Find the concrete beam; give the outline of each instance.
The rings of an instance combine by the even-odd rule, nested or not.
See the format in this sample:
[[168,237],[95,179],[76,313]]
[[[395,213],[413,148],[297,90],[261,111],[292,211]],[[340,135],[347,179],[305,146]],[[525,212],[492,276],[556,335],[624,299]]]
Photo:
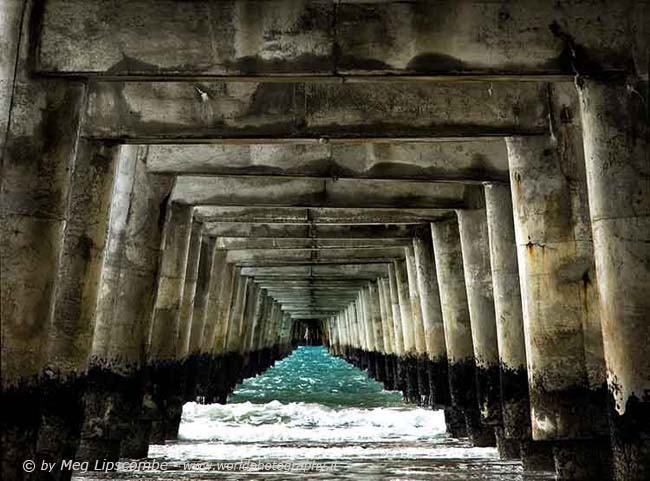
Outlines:
[[319,264],[320,263],[348,263],[362,260],[376,262],[386,262],[395,259],[403,258],[403,248],[399,247],[391,248],[373,248],[356,250],[348,248],[344,249],[330,249],[318,252],[293,250],[280,251],[276,250],[229,250],[227,256],[227,262],[235,263],[239,265],[252,265],[256,263],[268,261],[274,263],[291,263],[295,262]]
[[634,59],[647,67],[647,36],[647,2],[607,2],[595,8],[589,3],[568,1],[561,4],[524,0],[514,4],[505,0],[490,2],[473,0],[420,3],[301,1],[287,0],[269,3],[195,1],[190,4],[150,0],[103,2],[99,0],[50,0],[45,4],[36,69],[50,75],[78,75],[117,78],[122,77],[247,77],[269,76],[277,80],[306,76],[339,81],[341,76],[415,75],[430,78],[497,76],[572,76],[574,72],[567,48],[567,37],[581,49],[580,67],[585,73],[625,69]]
[[244,175],[327,177],[333,178],[410,179],[462,182],[500,181],[508,183],[508,167],[506,146],[502,139],[489,139],[484,141],[464,142],[453,141],[441,142],[411,142],[348,144],[242,144],[164,144],[145,146],[147,167],[151,172],[177,174]]
[[182,176],[177,178],[172,197],[173,202],[194,205],[200,204],[225,205],[251,205],[309,207],[379,208],[383,207],[402,208],[437,208],[445,210],[464,207],[466,189],[462,184],[437,183],[418,181],[403,181],[352,179],[277,178],[259,177],[224,177]]
[[327,224],[349,224],[372,225],[428,223],[439,219],[442,215],[438,209],[402,209],[380,208],[373,209],[335,208],[311,208],[248,206],[244,207],[222,206],[198,206],[195,210],[196,219],[205,222],[223,222],[297,224],[302,225]]
[[379,276],[384,276],[388,275],[388,263],[374,263],[376,264],[350,262],[350,263],[340,265],[288,266],[271,266],[243,267],[240,275],[249,276],[279,277],[288,279],[297,277],[331,279],[350,278],[365,279],[369,277],[373,279]]
[[307,237],[303,238],[281,238],[263,237],[259,238],[251,237],[216,237],[216,245],[221,249],[246,249],[250,250],[257,249],[275,249],[279,250],[296,249],[305,249],[316,250],[336,248],[344,248],[348,247],[357,249],[383,247],[392,247],[403,246],[411,241],[407,238],[397,239],[367,238],[349,239],[345,238],[337,239],[326,239],[322,240],[316,237],[312,238]]
[[100,139],[118,139],[129,142],[146,143],[232,139],[250,143],[252,138],[262,142],[277,139],[346,139],[364,143],[372,139],[421,139],[542,134],[548,132],[547,98],[546,85],[539,83],[504,82],[500,83],[378,83],[369,88],[364,84],[217,82],[190,83],[184,82],[130,82],[124,83],[94,82],[89,85],[88,99],[83,136]]

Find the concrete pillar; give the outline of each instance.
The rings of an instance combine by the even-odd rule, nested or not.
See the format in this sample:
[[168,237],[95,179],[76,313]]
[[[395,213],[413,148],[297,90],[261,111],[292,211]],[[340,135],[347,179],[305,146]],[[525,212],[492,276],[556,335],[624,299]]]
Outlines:
[[193,207],[172,202],[167,211],[161,248],[162,253],[158,280],[157,293],[151,323],[148,358],[152,394],[152,398],[160,413],[152,425],[151,442],[155,444],[164,443],[165,440],[176,438],[182,412],[183,396],[183,387],[179,380],[183,368],[177,357],[178,347],[180,307],[184,288],[192,227]]
[[416,358],[412,361],[413,368],[417,371],[418,394],[418,404],[424,404],[428,402],[430,393],[428,369],[428,359],[426,351],[426,343],[424,331],[424,325],[420,293],[417,278],[417,272],[413,246],[410,245],[404,248],[405,254],[405,260],[409,289],[409,295],[411,302],[411,310],[413,318],[412,325],[416,351]]
[[413,246],[407,246],[405,249],[405,263],[407,275],[409,296],[411,304],[412,323],[413,335],[415,346],[415,351],[419,357],[426,357],[426,343],[424,327],[420,294],[417,279],[417,273]]
[[391,354],[395,354],[394,339],[394,335],[392,311],[392,302],[391,302],[387,278],[379,278],[378,283],[382,320],[383,339],[386,352]]
[[475,201],[478,205],[471,208],[457,211],[468,305],[471,323],[477,384],[477,395],[483,423],[490,426],[502,426],[502,420],[498,363],[499,361],[489,248],[487,220],[483,193],[481,188],[480,197]]
[[227,337],[226,352],[239,352],[239,347],[242,318],[245,305],[246,292],[248,285],[248,279],[240,275],[240,268],[236,268],[237,272],[235,279],[235,283],[231,303],[231,308],[229,313]]
[[385,366],[385,350],[383,330],[378,287],[376,282],[369,282],[367,291],[370,310],[369,313],[369,320],[371,325],[371,329],[373,333],[373,341],[372,352],[374,359],[375,366],[374,367],[376,379],[381,382],[384,382],[386,373]]
[[80,81],[34,80],[30,73],[30,39],[31,2],[5,2],[0,21],[4,41],[3,54],[11,55],[2,67],[1,96],[2,157],[0,233],[1,237],[0,260],[2,266],[0,304],[2,315],[2,385],[3,407],[0,422],[2,426],[2,472],[7,478],[22,479],[24,475],[21,466],[24,459],[33,459],[40,416],[39,406],[41,390],[38,378],[43,372],[47,359],[46,347],[68,210],[71,177],[77,153],[80,114],[85,97],[85,85]]
[[380,299],[382,307],[382,328],[384,335],[386,379],[386,388],[392,390],[396,390],[396,357],[392,308],[388,283],[388,278],[379,278],[378,283]]
[[409,287],[409,283],[406,260],[394,261],[395,276],[400,307],[400,313],[402,328],[405,355],[402,361],[401,371],[406,383],[405,398],[411,402],[419,402],[419,390],[417,360],[417,349],[415,336],[413,306],[419,307],[417,303],[412,302]]
[[227,251],[223,249],[215,249],[207,290],[207,300],[205,310],[205,333],[201,347],[201,352],[208,356],[214,356],[217,345],[217,338],[220,332],[219,313],[221,291],[227,288],[226,285],[229,277],[228,266],[226,259]]
[[374,345],[373,350],[380,353],[385,353],[383,326],[383,321],[381,315],[381,310],[379,294],[379,288],[377,282],[371,282],[368,286],[368,293],[371,309],[370,314],[373,331]]
[[[444,326],[447,351],[451,400],[454,406],[463,410],[467,424],[467,431],[473,443],[477,446],[495,446],[494,432],[481,424],[478,406],[474,353],[471,324],[464,276],[460,237],[456,215],[452,218],[431,224],[436,268]],[[449,414],[450,418],[455,414],[450,409]]]
[[215,339],[214,351],[216,355],[222,355],[226,353],[228,349],[228,336],[230,311],[236,290],[237,286],[236,281],[238,277],[238,270],[234,264],[228,263],[226,267],[224,282],[219,292],[217,300],[217,325]]
[[449,390],[448,364],[444,330],[444,325],[440,301],[440,297],[434,259],[432,238],[430,231],[420,232],[418,236],[413,239],[413,243],[418,290],[420,294],[428,369],[430,394],[430,400],[433,405],[441,407],[452,405]]
[[407,383],[405,366],[404,361],[406,353],[405,353],[401,314],[395,267],[394,262],[388,265],[389,278],[388,276],[388,283],[389,293],[392,307],[393,329],[395,350],[396,356],[394,369],[395,385],[395,389],[405,393],[407,392]]
[[[41,404],[41,420],[37,447],[38,455],[37,462],[59,463],[63,459],[73,459],[78,445],[83,414],[83,393],[92,341],[96,305],[102,261],[104,256],[113,187],[120,149],[94,143],[80,142],[71,180],[70,197],[54,298],[53,313],[47,339],[47,377],[44,383],[45,392]],[[71,474],[60,466],[56,467],[57,479],[67,479]],[[134,148],[122,147],[126,151]]]
[[400,314],[402,329],[402,334],[405,354],[414,356],[416,352],[416,345],[414,335],[413,323],[412,306],[410,297],[409,286],[405,262],[406,261],[395,261],[394,265],[396,284],[400,308]]
[[502,184],[486,184],[484,188],[488,229],[493,290],[498,343],[504,438],[521,443],[524,468],[554,467],[544,460],[543,450],[532,445],[524,331],[514,228],[510,187]]
[[564,120],[561,125],[555,126],[554,137],[508,138],[507,142],[525,332],[526,338],[533,439],[554,442],[557,474],[561,479],[580,479],[591,476],[602,476],[609,471],[610,451],[605,403],[606,395],[605,371],[590,221],[588,212],[587,191],[580,127],[576,120],[575,92],[555,83],[552,92],[553,115]]
[[184,279],[184,284],[182,298],[180,306],[179,317],[178,339],[176,344],[177,352],[177,358],[181,359],[185,359],[188,355],[190,351],[190,338],[192,330],[192,321],[199,268],[199,263],[201,247],[202,223],[197,222],[193,222],[191,230],[187,264]]
[[146,456],[150,423],[148,398],[143,399],[143,384],[147,339],[154,300],[162,231],[158,220],[164,216],[167,205],[165,199],[170,195],[172,179],[148,174],[143,155],[136,155],[134,147],[123,147],[111,206],[108,235],[99,282],[99,292],[95,313],[95,324],[88,381],[84,397],[85,414],[77,460],[93,461],[99,459],[116,460],[120,455],[120,448],[123,443],[123,456]]
[[[204,345],[209,345],[210,341],[206,339],[214,335],[213,323],[209,324],[207,320],[210,287],[214,270],[213,265],[216,251],[214,238],[201,235],[199,228],[198,257],[197,268],[194,274],[196,280],[188,282],[188,276],[192,259],[192,238],[190,242],[190,252],[186,274],[183,299],[186,300],[188,288],[193,290],[189,317],[189,336],[183,350],[177,357],[182,364],[184,383],[183,397],[185,401],[193,401],[199,396],[205,397],[205,384],[209,382],[212,358],[204,351]],[[183,321],[183,304],[181,304],[181,325]],[[208,350],[211,354],[211,349],[207,346]]]
[[149,349],[149,359],[154,368],[157,363],[171,362],[175,361],[180,306],[183,295],[184,283],[190,244],[193,210],[192,206],[182,204],[172,203],[169,207],[164,229],[164,236],[161,247],[162,253],[158,283],[158,288],[151,326]]
[[627,84],[579,79],[578,90],[580,95],[584,145],[595,258],[600,298],[602,328],[607,372],[610,419],[614,460],[614,473],[617,480],[638,480],[650,478],[650,344],[650,297],[647,290],[650,285],[650,133],[648,114],[648,83],[629,80]]
[[194,356],[202,354],[202,348],[205,335],[206,312],[210,283],[210,275],[212,272],[215,253],[215,242],[214,238],[206,236],[202,236],[200,243],[200,250],[198,276],[196,287],[195,299],[193,305],[192,322],[191,333],[189,343],[189,353]]
[[398,356],[404,356],[404,342],[401,318],[401,312],[397,285],[394,265],[389,263],[389,272],[388,285],[392,310],[393,328],[393,335],[395,346],[395,351]]

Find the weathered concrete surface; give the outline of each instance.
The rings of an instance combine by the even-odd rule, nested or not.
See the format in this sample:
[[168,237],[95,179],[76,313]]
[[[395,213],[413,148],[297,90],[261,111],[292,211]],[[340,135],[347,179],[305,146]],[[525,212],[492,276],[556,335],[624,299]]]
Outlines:
[[[402,239],[389,238],[385,239],[372,237],[368,238],[350,239],[346,238],[334,239],[320,239],[316,237],[292,238],[254,237],[216,237],[215,241],[218,248],[239,250],[244,249],[252,250],[259,249],[294,250],[306,249],[321,250],[336,248],[342,249],[349,248],[361,249],[365,248],[398,247],[410,243],[410,239],[406,238]],[[369,237],[371,233],[369,230]]]
[[[71,179],[70,197],[67,212],[69,218],[64,229],[52,316],[48,327],[46,379],[41,399],[41,420],[37,446],[38,462],[60,463],[61,460],[73,458],[77,449],[83,415],[83,391],[93,339],[95,312],[107,235],[113,187],[120,148],[100,145],[89,145],[84,142],[79,148]],[[57,467],[59,479],[68,479],[70,471]]]
[[120,454],[120,442],[138,420],[142,403],[142,375],[147,353],[146,347],[154,301],[162,231],[160,219],[165,217],[166,200],[171,191],[172,181],[168,178],[147,174],[143,159],[133,151],[121,156],[111,210],[108,237],[99,287],[89,378],[85,396],[85,417],[80,448],[77,454],[77,460],[116,459]]
[[[589,322],[599,324],[596,292],[590,280],[594,278],[592,246],[589,230],[577,230],[572,203],[582,199],[572,200],[565,175],[567,166],[560,167],[560,161],[548,139],[510,140],[513,185],[512,189],[525,324],[527,335],[527,348],[533,419],[533,435],[535,439],[572,439],[603,434],[602,413],[603,406],[600,393],[604,379],[604,368],[591,363],[592,371],[588,371],[586,355],[594,350],[586,350],[585,342],[594,343],[593,338],[587,340],[583,326]],[[575,408],[577,401],[585,404],[579,416]],[[594,412],[591,417],[582,417],[588,409]],[[597,332],[589,332],[593,336],[598,337]],[[539,209],[534,206],[536,202],[541,204]]]
[[[570,479],[582,476],[598,476],[608,472],[611,451],[603,436],[607,434],[605,368],[599,306],[587,196],[587,186],[579,120],[575,116],[578,107],[575,90],[567,90],[556,84],[551,93],[554,117],[563,121],[554,125],[554,138],[507,139],[511,172],[511,184],[526,341],[533,439],[561,442],[556,448],[556,464],[559,477]],[[594,451],[599,451],[598,464],[593,461]]]
[[202,236],[201,240],[199,266],[198,273],[198,280],[196,285],[195,300],[193,308],[190,339],[189,340],[189,353],[194,354],[198,354],[202,351],[203,340],[205,336],[205,328],[208,321],[206,317],[207,313],[208,292],[211,280],[210,276],[212,271],[215,253],[215,244],[214,239],[206,236]]
[[438,208],[447,209],[464,206],[465,186],[458,184],[422,182],[415,181],[401,182],[387,180],[345,179],[277,178],[255,177],[251,176],[235,177],[182,176],[177,178],[172,199],[179,203],[191,205],[197,204],[236,205],[254,204],[271,206],[306,207],[375,207]]
[[493,446],[495,442],[493,431],[481,425],[476,382],[476,370],[472,340],[472,328],[468,306],[460,238],[457,219],[455,215],[449,219],[431,225],[436,267],[447,352],[449,383],[452,404],[465,414],[468,436],[476,446]]
[[205,228],[208,235],[219,237],[274,238],[280,243],[286,242],[281,239],[315,239],[315,241],[335,241],[341,239],[382,239],[380,240],[401,239],[409,240],[412,236],[413,226],[389,225],[324,225],[267,223],[207,222]]
[[614,455],[615,477],[620,480],[638,480],[650,477],[650,367],[647,362],[650,355],[650,303],[648,292],[650,281],[650,132],[648,116],[648,83],[631,81],[627,84],[587,81],[579,83],[591,220],[594,239],[594,251],[600,299],[601,317],[610,401],[610,417]]
[[190,337],[192,329],[194,306],[197,287],[197,281],[199,277],[199,264],[201,256],[201,242],[203,225],[198,222],[193,222],[191,229],[187,261],[185,269],[184,284],[179,311],[178,336],[176,343],[176,357],[181,360],[188,355],[190,343]]
[[507,154],[504,143],[499,138],[472,142],[409,142],[350,144],[323,143],[283,144],[174,144],[148,146],[147,161],[148,168],[153,172],[177,174],[246,175],[260,175],[275,176],[288,175],[339,178],[374,178],[438,180],[473,182],[484,180],[508,182]]
[[489,243],[486,211],[483,198],[481,205],[457,211],[468,305],[471,323],[475,362],[477,373],[477,394],[483,422],[488,425],[498,426],[502,425],[501,398],[498,364],[499,360],[489,248]]
[[[283,1],[273,5],[252,5],[242,1],[221,2],[217,5],[206,0],[194,3],[190,16],[186,7],[173,2],[121,1],[107,6],[96,0],[91,2],[77,0],[47,2],[38,59],[38,69],[50,73],[108,76],[220,76],[273,75],[280,76],[393,74],[397,73],[446,76],[463,75],[572,75],[575,68],[585,73],[625,69],[635,61],[641,72],[647,72],[647,39],[636,32],[643,31],[647,14],[642,2],[598,4],[598,8],[576,1],[556,5],[527,0],[513,5],[509,2],[445,1],[432,5],[416,3]],[[578,58],[574,59],[565,43],[568,37],[576,47]]]
[[178,336],[180,307],[183,293],[192,226],[192,207],[175,203],[170,199],[161,247],[162,254],[158,279],[157,295],[151,322],[151,329],[149,341],[149,358],[151,363],[170,361],[176,359],[176,344]]
[[393,209],[389,208],[373,209],[355,209],[342,207],[330,209],[324,208],[314,208],[304,209],[293,207],[271,207],[257,206],[253,207],[211,206],[197,206],[195,212],[196,218],[208,222],[278,223],[283,224],[304,224],[317,226],[321,224],[335,224],[376,225],[383,226],[387,224],[407,225],[433,221],[441,217],[440,211],[433,209]]
[[93,82],[89,85],[88,101],[83,131],[84,136],[101,139],[124,139],[133,142],[154,143],[158,141],[228,139],[244,139],[261,141],[275,139],[342,138],[365,142],[376,138],[398,139],[539,134],[546,131],[546,90],[543,84],[525,83],[381,83],[370,89],[362,84],[281,83],[277,84],[246,82],[129,82],[125,83]]
[[33,79],[30,70],[30,52],[36,39],[28,35],[32,5],[26,2],[8,1],[0,5],[0,150],[2,157],[0,231],[0,309],[2,313],[1,357],[2,371],[2,414],[0,418],[2,441],[1,469],[4,477],[20,480],[26,476],[20,465],[26,459],[35,459],[41,403],[47,386],[42,383],[48,355],[47,345],[61,255],[64,244],[64,228],[69,216],[70,179],[77,156],[78,134],[86,89],[82,82]]
[[[511,195],[509,186],[486,184],[484,188],[490,253],[490,257],[499,358],[499,368],[504,436],[529,446],[532,439],[530,413],[523,319],[517,258],[513,216]],[[529,455],[529,450],[523,449],[522,454],[525,468]]]
[[205,330],[201,345],[201,351],[208,355],[216,354],[217,344],[217,337],[221,327],[219,316],[219,306],[222,301],[221,294],[227,288],[228,278],[228,265],[226,261],[227,252],[216,247],[209,277],[209,284],[207,287],[207,297],[205,311],[206,311]]
[[388,274],[389,263],[366,264],[362,264],[351,262],[343,265],[286,266],[262,267],[246,267],[242,268],[242,275],[251,276],[270,276],[275,277],[279,276],[284,279],[311,277],[318,278],[332,278],[336,279],[353,277],[362,279],[373,280],[379,276]]
[[411,245],[404,247],[404,255],[408,286],[408,292],[411,304],[411,308],[413,337],[415,345],[415,351],[418,356],[426,356],[426,344],[424,332],[424,326],[420,293],[417,280],[417,276],[413,246]]
[[403,248],[399,247],[388,248],[346,249],[329,249],[317,252],[317,257],[312,256],[312,251],[272,250],[228,250],[228,262],[236,263],[241,266],[268,265],[309,264],[345,264],[349,262],[387,262],[403,256]]
[[417,283],[420,295],[424,330],[424,338],[428,360],[428,369],[431,403],[435,406],[447,406],[451,404],[449,389],[447,352],[445,339],[443,315],[441,308],[440,297],[433,250],[433,242],[430,229],[426,229],[413,239],[413,245],[417,278]]

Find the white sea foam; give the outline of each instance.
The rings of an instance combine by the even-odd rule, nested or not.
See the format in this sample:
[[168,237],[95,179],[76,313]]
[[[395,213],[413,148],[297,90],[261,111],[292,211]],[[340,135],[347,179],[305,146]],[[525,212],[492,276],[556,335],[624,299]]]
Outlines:
[[203,406],[195,403],[185,405],[179,438],[185,441],[215,441],[229,443],[294,442],[377,442],[425,440],[445,435],[444,417],[443,412],[411,407],[361,408],[333,408],[313,403],[282,403],[274,401],[264,404],[247,403]]
[[263,459],[388,459],[394,458],[441,459],[495,458],[495,449],[476,448],[460,445],[446,436],[443,412],[411,407],[359,408],[333,408],[313,403],[283,403],[274,401],[264,404],[244,403],[208,406],[191,403],[185,404],[178,442],[150,448],[150,455],[170,459],[220,460]]

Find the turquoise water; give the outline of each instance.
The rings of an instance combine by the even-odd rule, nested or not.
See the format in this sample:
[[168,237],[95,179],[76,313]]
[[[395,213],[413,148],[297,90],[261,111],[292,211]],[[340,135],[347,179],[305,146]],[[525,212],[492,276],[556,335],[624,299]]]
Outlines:
[[385,391],[382,384],[368,377],[367,374],[339,358],[331,356],[324,347],[299,347],[292,355],[278,362],[261,376],[248,379],[239,385],[230,397],[228,402],[239,403],[249,401],[253,403],[267,403],[275,400],[285,403],[292,402],[317,403],[326,406],[375,407],[402,406],[404,402],[401,393]]
[[321,480],[381,480],[496,481],[551,480],[553,475],[524,476],[520,463],[500,461],[494,448],[474,448],[465,440],[454,439],[445,434],[444,413],[402,403],[401,394],[383,390],[382,385],[369,378],[366,373],[331,355],[323,347],[301,347],[261,375],[244,381],[238,386],[226,405],[201,405],[191,402],[184,406],[178,441],[150,447],[149,455],[152,461],[166,464],[164,468],[159,467],[104,473],[82,473],[76,476],[77,481],[116,480],[166,481],[182,479],[195,481],[316,479]]

